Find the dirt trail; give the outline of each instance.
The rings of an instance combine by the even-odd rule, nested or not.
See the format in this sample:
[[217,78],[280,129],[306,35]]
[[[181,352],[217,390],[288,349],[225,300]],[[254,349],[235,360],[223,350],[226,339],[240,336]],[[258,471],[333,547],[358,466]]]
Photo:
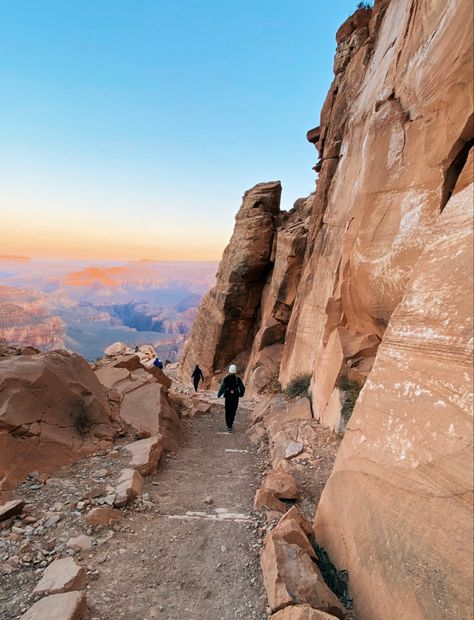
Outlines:
[[[240,407],[234,433],[225,435],[223,413],[183,419],[184,443],[177,454],[164,458],[157,473],[147,478],[146,490],[155,506],[150,512],[130,512],[121,531],[115,535],[110,544],[100,547],[88,564],[99,572],[99,579],[91,584],[88,594],[91,619],[109,620],[113,619],[142,620],[161,618],[169,620],[241,620],[253,618],[266,619],[266,600],[259,567],[259,530],[257,521],[251,514],[254,493],[259,481],[256,459],[245,433],[248,423],[248,409]],[[209,495],[213,503],[209,505],[204,501]]]

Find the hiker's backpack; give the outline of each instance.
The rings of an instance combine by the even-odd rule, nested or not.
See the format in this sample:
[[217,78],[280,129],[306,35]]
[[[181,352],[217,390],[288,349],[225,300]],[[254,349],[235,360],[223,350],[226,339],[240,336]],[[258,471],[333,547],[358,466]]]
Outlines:
[[[225,395],[230,396],[236,394],[241,398],[245,392],[245,388],[240,378],[235,375],[231,375],[233,376],[228,377],[225,383]],[[235,380],[234,381],[234,385],[229,385],[231,379]]]

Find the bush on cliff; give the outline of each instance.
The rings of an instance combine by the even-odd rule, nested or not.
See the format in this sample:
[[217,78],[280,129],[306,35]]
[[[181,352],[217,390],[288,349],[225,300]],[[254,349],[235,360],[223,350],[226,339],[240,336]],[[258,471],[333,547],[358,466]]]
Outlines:
[[74,425],[76,429],[81,435],[85,435],[89,430],[93,423],[89,412],[85,406],[81,404],[75,416],[74,421]]
[[289,383],[287,387],[284,391],[286,395],[292,398],[299,396],[307,396],[309,387],[311,380],[311,374],[305,375],[300,375],[296,377]]
[[350,380],[346,378],[343,378],[340,386],[344,393],[345,397],[341,412],[341,417],[345,428],[350,418],[361,390],[361,386],[357,383]]

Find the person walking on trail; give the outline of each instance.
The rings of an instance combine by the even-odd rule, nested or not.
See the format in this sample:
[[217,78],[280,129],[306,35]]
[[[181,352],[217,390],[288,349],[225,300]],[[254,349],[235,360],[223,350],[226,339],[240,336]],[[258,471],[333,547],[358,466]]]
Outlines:
[[218,392],[218,398],[224,395],[225,401],[225,418],[227,426],[227,432],[232,432],[232,429],[239,402],[239,398],[243,396],[245,392],[245,388],[241,379],[237,375],[237,371],[236,367],[233,363],[229,368],[229,374],[223,379]]
[[204,381],[204,377],[202,372],[198,365],[197,364],[191,376],[193,382],[194,388],[196,392],[198,391],[198,387],[200,380]]

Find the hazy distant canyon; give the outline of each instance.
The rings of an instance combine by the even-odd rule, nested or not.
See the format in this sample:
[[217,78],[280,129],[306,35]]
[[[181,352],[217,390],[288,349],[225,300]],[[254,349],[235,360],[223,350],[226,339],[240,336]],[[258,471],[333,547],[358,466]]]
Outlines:
[[66,347],[92,360],[101,355],[110,343],[120,340],[132,346],[147,342],[153,344],[162,358],[175,361],[191,327],[202,296],[214,283],[217,264],[210,262],[170,262],[138,261],[129,263],[29,260],[24,257],[0,257],[0,336],[18,344],[35,346],[43,350]]

